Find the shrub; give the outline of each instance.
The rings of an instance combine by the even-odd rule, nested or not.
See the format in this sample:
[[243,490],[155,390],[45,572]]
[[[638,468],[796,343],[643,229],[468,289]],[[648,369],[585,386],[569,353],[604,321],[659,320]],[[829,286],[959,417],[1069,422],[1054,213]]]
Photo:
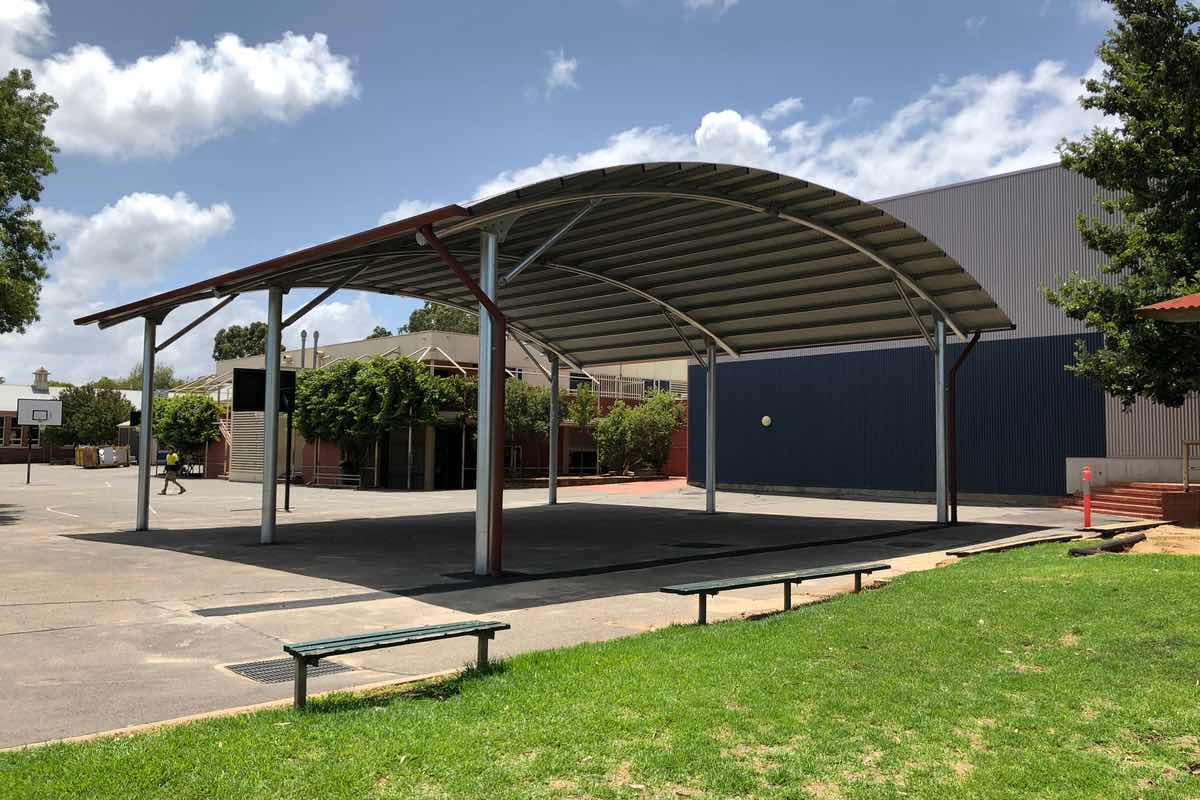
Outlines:
[[158,400],[154,405],[154,434],[160,443],[174,447],[181,452],[193,452],[213,441],[220,439],[219,419],[221,407],[211,398],[205,395],[183,394]]

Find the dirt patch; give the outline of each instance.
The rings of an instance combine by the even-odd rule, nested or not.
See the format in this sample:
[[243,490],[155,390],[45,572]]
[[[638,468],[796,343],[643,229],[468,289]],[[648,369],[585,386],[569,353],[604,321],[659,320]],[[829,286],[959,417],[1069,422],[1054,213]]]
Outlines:
[[1176,555],[1200,555],[1200,529],[1185,528],[1172,525],[1164,525],[1145,531],[1147,539],[1133,546],[1129,552],[1136,554],[1147,553],[1156,553]]
[[806,784],[803,788],[806,793],[815,800],[840,800],[843,796],[839,787],[834,783],[816,781]]

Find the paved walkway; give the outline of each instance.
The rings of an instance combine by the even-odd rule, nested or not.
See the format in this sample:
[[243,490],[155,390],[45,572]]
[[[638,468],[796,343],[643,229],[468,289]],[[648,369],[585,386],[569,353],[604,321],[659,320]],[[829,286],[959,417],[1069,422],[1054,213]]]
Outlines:
[[[471,492],[393,493],[294,488],[294,512],[281,514],[277,546],[257,545],[258,485],[189,480],[187,495],[154,496],[153,531],[131,533],[135,471],[34,466],[34,484],[25,487],[23,467],[0,466],[0,644],[5,655],[0,663],[0,748],[289,697],[291,684],[261,685],[236,676],[224,664],[282,657],[281,643],[344,633],[479,617],[502,619],[514,626],[495,640],[495,655],[613,638],[695,618],[695,601],[656,592],[668,583],[865,559],[887,559],[899,572],[932,567],[948,548],[1076,522],[1077,515],[1054,509],[964,507],[957,528],[934,529],[929,505],[721,493],[718,516],[704,515],[702,492],[679,481],[560,489],[561,506],[549,508],[538,489],[506,492],[506,568],[515,574],[498,582],[470,576],[474,497]],[[454,669],[471,659],[474,642],[458,640],[338,658],[355,671],[310,679],[311,692]],[[780,609],[781,589],[773,587],[720,594],[709,605],[712,619]],[[852,579],[836,579],[802,586],[809,600],[847,589]]]

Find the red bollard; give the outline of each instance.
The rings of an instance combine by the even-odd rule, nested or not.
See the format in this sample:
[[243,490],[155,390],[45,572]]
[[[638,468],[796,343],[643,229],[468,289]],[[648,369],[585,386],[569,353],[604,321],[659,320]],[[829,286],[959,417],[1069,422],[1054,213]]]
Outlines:
[[1083,494],[1083,527],[1087,528],[1091,527],[1091,488],[1090,483],[1092,474],[1090,466],[1084,466],[1082,470]]

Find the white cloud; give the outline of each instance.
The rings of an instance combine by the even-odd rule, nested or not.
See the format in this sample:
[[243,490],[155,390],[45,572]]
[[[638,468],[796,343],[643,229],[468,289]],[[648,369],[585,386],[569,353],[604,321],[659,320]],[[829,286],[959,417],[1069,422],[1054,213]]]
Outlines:
[[[141,358],[141,327],[132,323],[105,331],[74,326],[72,320],[111,304],[97,299],[110,289],[144,288],[164,277],[166,269],[231,228],[235,216],[225,203],[202,207],[181,193],[171,196],[138,193],[129,195],[87,217],[51,208],[38,209],[38,215],[48,229],[56,233],[61,249],[50,265],[51,278],[44,286],[40,303],[40,319],[22,336],[0,335],[0,362],[11,381],[44,364],[57,379],[82,381],[108,374],[122,374]],[[167,359],[167,363],[177,363],[186,373],[197,371],[197,352],[183,351],[183,361]],[[206,348],[211,353],[211,334]]]
[[1101,24],[1107,26],[1115,20],[1115,11],[1112,5],[1104,0],[1075,0],[1074,7],[1077,18],[1082,22],[1088,24]]
[[222,34],[209,46],[181,39],[166,53],[142,57],[131,63],[118,64],[99,45],[79,44],[44,58],[36,58],[33,51],[49,39],[49,10],[44,4],[27,0],[3,0],[0,16],[0,59],[33,69],[39,88],[53,95],[60,106],[47,123],[47,132],[65,152],[80,152],[111,158],[169,155],[260,121],[290,122],[321,106],[336,104],[356,95],[357,89],[349,58],[331,53],[324,33],[309,37],[288,32],[274,41],[249,46],[234,34]]
[[765,121],[770,122],[786,117],[800,110],[803,106],[803,102],[801,98],[795,97],[788,97],[775,103],[767,109],[761,114],[761,118]]
[[964,19],[964,27],[969,34],[974,35],[979,34],[988,21],[988,16],[972,16]]
[[382,225],[399,220],[406,219],[436,208],[443,207],[445,203],[422,200],[407,199],[400,201],[398,205],[380,214],[376,224]]
[[[535,165],[503,172],[480,187],[478,196],[487,196],[537,181],[592,168],[648,161],[725,161],[760,167],[807,179],[867,199],[1043,164],[1056,160],[1055,147],[1063,137],[1076,138],[1105,120],[1099,113],[1078,107],[1081,75],[1068,73],[1062,63],[1045,60],[1028,73],[1012,71],[994,75],[971,74],[951,82],[940,82],[875,125],[854,127],[869,99],[856,98],[843,115],[795,121],[781,130],[773,130],[761,121],[730,109],[705,114],[691,137],[664,127],[632,128],[613,135],[600,148],[570,155],[548,155]],[[1096,61],[1087,74],[1097,75],[1102,66]]]
[[721,16],[735,6],[740,0],[683,0],[684,7],[690,12],[704,11],[713,13],[717,16]]
[[558,91],[573,89],[578,89],[579,85],[575,77],[578,66],[577,58],[565,56],[565,51],[561,49],[557,51],[549,51],[550,66],[545,77],[545,88],[548,96]]

